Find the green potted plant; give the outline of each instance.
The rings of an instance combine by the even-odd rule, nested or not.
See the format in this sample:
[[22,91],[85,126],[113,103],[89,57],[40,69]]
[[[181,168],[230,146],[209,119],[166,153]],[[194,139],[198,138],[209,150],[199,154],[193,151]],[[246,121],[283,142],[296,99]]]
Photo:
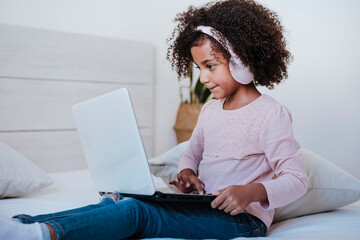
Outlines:
[[183,86],[180,87],[180,91],[181,101],[178,111],[175,126],[174,124],[174,129],[176,133],[177,141],[179,143],[183,142],[189,139],[195,126],[201,109],[204,103],[213,97],[209,89],[206,88],[204,84],[200,82],[200,77],[197,78],[196,82],[193,81],[194,77],[193,76],[193,71],[191,71],[189,78],[189,84],[187,87],[189,90],[189,98],[185,100],[183,98]]

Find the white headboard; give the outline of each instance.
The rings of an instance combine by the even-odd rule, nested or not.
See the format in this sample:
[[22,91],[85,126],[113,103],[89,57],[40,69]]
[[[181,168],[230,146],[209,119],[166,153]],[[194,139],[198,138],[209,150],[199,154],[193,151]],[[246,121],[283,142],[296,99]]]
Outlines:
[[76,130],[71,110],[71,105],[122,87],[127,87],[131,95],[148,157],[153,155],[154,65],[154,50],[152,45],[146,43],[94,36],[61,32],[24,27],[0,24],[0,140],[26,156],[46,171],[50,172],[85,168],[86,164]]

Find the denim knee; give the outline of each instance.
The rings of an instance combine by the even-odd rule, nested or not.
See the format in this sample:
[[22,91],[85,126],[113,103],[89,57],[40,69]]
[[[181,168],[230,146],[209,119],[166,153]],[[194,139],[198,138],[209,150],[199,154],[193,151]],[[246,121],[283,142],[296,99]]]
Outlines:
[[[123,199],[124,197],[121,195],[119,195],[121,194],[117,191],[114,192],[109,194],[110,193],[107,193],[103,195],[100,197],[100,201],[102,202],[106,201],[111,200],[115,203]],[[118,198],[116,202],[115,198],[112,195],[112,194],[116,194]]]
[[12,217],[12,220],[18,222],[22,223],[27,224],[35,223],[36,222],[32,217],[32,216],[25,214],[19,214],[21,215],[16,215]]

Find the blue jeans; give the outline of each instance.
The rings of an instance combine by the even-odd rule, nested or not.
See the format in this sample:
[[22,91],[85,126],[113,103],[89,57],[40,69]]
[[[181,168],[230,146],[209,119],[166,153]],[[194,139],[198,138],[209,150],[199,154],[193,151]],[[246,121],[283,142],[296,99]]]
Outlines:
[[217,209],[212,209],[210,204],[198,203],[147,202],[129,198],[124,198],[120,195],[120,199],[115,203],[112,199],[108,198],[103,199],[100,203],[76,209],[55,213],[35,216],[23,215],[13,216],[24,223],[40,222],[50,224],[55,230],[59,239],[114,239],[137,238],[162,238],[166,237],[173,238],[192,238],[201,239],[205,238],[228,239],[238,237],[249,237],[264,236],[267,230],[266,226],[262,221],[246,212],[233,216]]

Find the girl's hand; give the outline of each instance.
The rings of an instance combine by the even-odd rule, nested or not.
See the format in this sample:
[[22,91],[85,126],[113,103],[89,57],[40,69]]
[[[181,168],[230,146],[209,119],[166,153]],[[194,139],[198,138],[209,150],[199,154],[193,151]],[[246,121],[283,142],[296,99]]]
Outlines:
[[186,168],[188,169],[184,169],[179,173],[177,175],[178,181],[174,180],[169,182],[169,184],[175,185],[181,192],[186,193],[190,193],[194,191],[195,190],[197,190],[199,194],[204,194],[204,186],[193,170]]
[[267,194],[265,189],[263,185],[259,183],[253,183],[255,184],[239,185],[233,185],[226,188],[213,193],[211,194],[217,196],[212,202],[211,205],[212,208],[218,208],[219,210],[223,210],[231,215],[236,215],[244,211],[247,206],[252,202],[260,201],[265,203],[267,200]]

